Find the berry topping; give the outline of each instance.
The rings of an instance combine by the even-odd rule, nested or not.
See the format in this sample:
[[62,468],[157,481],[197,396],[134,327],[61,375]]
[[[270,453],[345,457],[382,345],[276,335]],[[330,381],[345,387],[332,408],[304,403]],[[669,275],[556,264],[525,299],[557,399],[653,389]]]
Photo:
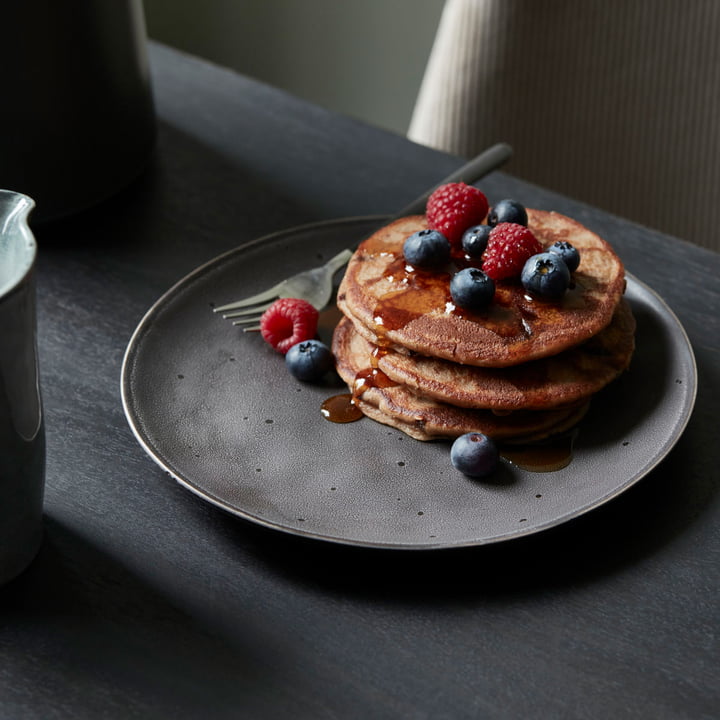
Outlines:
[[568,288],[570,281],[570,271],[562,258],[558,253],[550,252],[543,252],[528,259],[524,266],[521,276],[521,282],[526,290],[541,297],[556,299],[562,296]]
[[275,349],[283,355],[296,343],[312,338],[316,335],[319,313],[310,303],[302,299],[290,298],[282,298],[275,301],[262,315],[260,321],[260,329],[262,337]]
[[490,233],[487,247],[483,257],[482,270],[494,280],[506,279],[519,276],[526,261],[532,256],[543,251],[542,246],[527,227],[513,223],[501,223],[493,227]]
[[464,183],[451,183],[440,186],[432,193],[427,201],[426,214],[430,228],[441,231],[453,246],[459,245],[462,235],[469,226],[480,224],[487,214],[488,204],[486,197],[479,189]]
[[310,339],[296,344],[289,348],[285,356],[285,362],[288,369],[293,376],[299,380],[306,382],[317,382],[334,367],[334,360],[330,349],[323,343],[318,340]]
[[450,258],[450,245],[446,237],[437,230],[426,229],[414,233],[405,240],[403,247],[404,257],[409,264],[421,268],[438,268],[446,264]]
[[480,257],[485,250],[491,228],[487,225],[477,225],[471,227],[464,232],[461,242],[464,252],[470,257]]
[[528,220],[527,213],[525,207],[517,201],[510,199],[505,199],[498,202],[490,211],[488,215],[488,225],[494,226],[501,223],[508,222],[527,226]]
[[559,254],[565,262],[568,268],[571,273],[575,271],[579,265],[580,259],[579,251],[567,241],[558,241],[546,249],[549,250],[547,251]]
[[493,472],[499,463],[499,452],[497,446],[493,440],[484,434],[476,432],[471,432],[458,437],[451,446],[451,461],[454,467],[465,475],[472,477],[484,477]]
[[454,274],[449,284],[451,296],[456,305],[468,310],[477,311],[485,309],[492,301],[495,291],[495,282],[479,268],[467,267]]

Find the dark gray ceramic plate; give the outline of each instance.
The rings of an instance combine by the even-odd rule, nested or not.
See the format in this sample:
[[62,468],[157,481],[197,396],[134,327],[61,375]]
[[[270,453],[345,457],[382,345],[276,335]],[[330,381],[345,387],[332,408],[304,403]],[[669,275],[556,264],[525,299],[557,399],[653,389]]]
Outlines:
[[258,333],[244,334],[210,309],[251,293],[357,243],[377,225],[378,218],[356,218],[307,226],[281,232],[231,251],[202,266],[170,289],[147,313],[129,342],[122,370],[122,399],[129,423],[141,445],[162,468],[200,497],[240,517],[281,531],[339,543],[390,548],[441,548],[492,543],[527,535],[562,523],[613,499],[652,470],[669,452],[687,425],[696,394],[696,368],[690,344],[677,318],[653,291],[630,276],[626,293],[638,321],[637,351],[630,370],[596,398],[576,437],[572,463],[562,470],[545,473],[523,471],[507,463],[491,482],[467,479],[450,466],[448,443],[422,443],[368,419],[345,425],[330,423],[320,413],[321,402],[342,389],[339,385],[316,387],[296,382],[285,369],[283,358],[265,344]]

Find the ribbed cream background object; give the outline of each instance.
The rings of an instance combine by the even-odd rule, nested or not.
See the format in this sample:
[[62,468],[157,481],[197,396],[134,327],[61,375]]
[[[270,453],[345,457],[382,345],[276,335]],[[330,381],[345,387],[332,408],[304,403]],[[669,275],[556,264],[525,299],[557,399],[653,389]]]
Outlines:
[[415,141],[461,155],[472,155],[494,141],[505,140],[514,147],[514,158],[506,168],[512,174],[705,247],[720,249],[720,0],[447,0],[407,135]]

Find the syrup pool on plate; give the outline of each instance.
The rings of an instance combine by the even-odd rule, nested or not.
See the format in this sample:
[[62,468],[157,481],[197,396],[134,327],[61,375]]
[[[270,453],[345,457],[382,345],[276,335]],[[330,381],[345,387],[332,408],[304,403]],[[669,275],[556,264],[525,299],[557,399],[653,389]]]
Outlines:
[[321,414],[329,421],[342,424],[357,421],[363,417],[363,413],[355,403],[352,393],[344,393],[328,397],[321,405]]
[[565,468],[571,463],[573,455],[573,444],[576,432],[567,432],[542,442],[519,445],[505,445],[500,448],[500,453],[503,458],[517,467],[532,472],[551,472]]

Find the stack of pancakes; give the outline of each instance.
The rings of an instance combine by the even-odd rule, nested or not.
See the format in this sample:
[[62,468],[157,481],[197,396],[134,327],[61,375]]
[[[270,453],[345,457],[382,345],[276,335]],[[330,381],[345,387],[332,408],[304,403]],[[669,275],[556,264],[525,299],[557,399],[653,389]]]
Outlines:
[[364,241],[352,257],[338,292],[338,306],[343,314],[332,339],[337,370],[350,389],[355,403],[365,415],[422,440],[453,438],[468,432],[482,432],[501,442],[533,442],[572,428],[585,414],[591,397],[627,369],[634,349],[635,322],[624,294],[625,278],[623,265],[608,243],[577,222],[556,213],[528,209],[528,225],[544,248],[564,239],[580,251],[580,265],[573,274],[571,286],[561,300],[551,301],[530,297],[517,279],[497,282],[495,298],[485,312],[470,312],[454,305],[448,288],[452,273],[468,259],[456,257],[452,266],[437,272],[413,268],[403,260],[403,241],[411,234],[428,226],[425,216],[410,216],[393,222]]

